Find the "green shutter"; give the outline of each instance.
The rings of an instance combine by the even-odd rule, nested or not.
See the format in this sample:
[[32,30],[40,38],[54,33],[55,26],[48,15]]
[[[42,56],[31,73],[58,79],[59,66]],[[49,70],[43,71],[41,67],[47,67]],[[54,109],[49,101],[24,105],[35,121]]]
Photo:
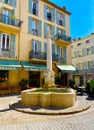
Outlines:
[[52,39],[55,40],[55,26],[52,26]]
[[15,9],[13,9],[11,13],[12,18],[15,14]]
[[0,32],[0,56],[1,54],[1,43],[2,45],[1,40],[2,36],[2,32]]
[[66,14],[62,14],[62,20],[64,28],[66,26],[65,22],[66,24],[65,15]]
[[12,0],[8,1],[8,4],[11,5],[12,5]]
[[64,46],[63,51],[64,59],[64,63],[68,62],[67,61],[66,49]]
[[44,43],[44,53],[47,53],[47,43]]
[[55,10],[56,9],[52,8],[52,22],[55,22]]
[[28,33],[31,34],[32,34],[32,17],[29,16],[28,19]]
[[55,46],[56,45],[52,44],[52,54],[55,54]]
[[16,7],[17,3],[17,0],[12,0],[12,6]]
[[57,10],[56,11],[56,23],[59,24],[58,16],[59,14]]
[[38,52],[41,52],[42,49],[41,42],[40,40],[38,43]]
[[11,57],[14,58],[15,58],[15,48],[16,50],[15,46],[16,42],[16,37],[13,33],[11,36]]
[[39,8],[38,4],[39,6],[38,0],[36,2],[36,15],[38,15],[38,11],[39,9],[38,6]]
[[29,13],[32,13],[32,0],[29,0],[28,5],[29,3],[28,7],[29,5]]
[[47,12],[46,11],[47,7],[48,6],[44,5],[44,19],[47,19]]
[[38,22],[38,36],[42,36],[42,21],[40,19]]
[[35,51],[35,49],[34,40],[32,38],[32,44],[31,42],[32,46],[31,44],[32,48],[31,50]]
[[60,47],[58,45],[57,48],[58,60],[60,59]]
[[59,28],[57,26],[56,30],[56,34],[60,33],[59,32]]
[[48,35],[47,28],[48,24],[46,23],[44,23],[44,36],[46,37]]

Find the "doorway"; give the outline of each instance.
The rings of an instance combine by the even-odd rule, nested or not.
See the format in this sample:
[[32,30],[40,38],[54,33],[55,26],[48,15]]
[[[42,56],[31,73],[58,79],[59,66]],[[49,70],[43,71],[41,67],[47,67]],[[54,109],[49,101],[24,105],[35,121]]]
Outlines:
[[30,72],[29,73],[29,81],[30,79],[29,86],[32,87],[38,87],[36,88],[40,87],[40,72],[37,72],[33,71],[35,72],[32,71]]

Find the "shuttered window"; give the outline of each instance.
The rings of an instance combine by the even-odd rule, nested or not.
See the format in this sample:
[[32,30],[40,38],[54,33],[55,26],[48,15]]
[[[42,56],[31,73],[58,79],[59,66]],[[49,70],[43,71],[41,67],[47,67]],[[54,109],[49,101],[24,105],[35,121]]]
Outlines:
[[14,58],[15,58],[15,53],[16,47],[15,49],[16,45],[15,47],[16,41],[16,37],[13,33],[11,36],[11,57]]

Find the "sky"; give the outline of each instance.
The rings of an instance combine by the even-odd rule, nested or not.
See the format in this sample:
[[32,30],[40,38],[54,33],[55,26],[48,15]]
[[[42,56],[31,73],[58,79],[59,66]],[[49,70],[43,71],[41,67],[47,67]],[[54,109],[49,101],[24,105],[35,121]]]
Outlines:
[[83,38],[90,35],[92,33],[94,33],[94,0],[49,0],[52,2],[61,7],[65,6],[67,11],[71,12],[70,21],[70,34],[72,38],[76,38],[76,39],[80,37]]

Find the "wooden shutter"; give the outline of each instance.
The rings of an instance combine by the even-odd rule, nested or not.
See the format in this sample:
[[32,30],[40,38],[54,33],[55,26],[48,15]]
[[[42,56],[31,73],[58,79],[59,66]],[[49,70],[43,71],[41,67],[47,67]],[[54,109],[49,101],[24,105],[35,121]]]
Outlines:
[[59,24],[59,17],[58,19],[59,14],[57,10],[56,11],[56,23]]
[[40,19],[38,22],[38,36],[42,36],[42,21]]
[[42,49],[41,42],[40,40],[38,43],[38,52],[41,52]]
[[31,34],[32,34],[32,17],[29,16],[28,19],[28,33]]
[[66,26],[65,22],[66,24],[65,15],[66,14],[62,14],[62,20],[64,28]]
[[32,38],[32,43],[31,44],[33,52],[34,50],[35,52],[35,44],[33,39]]
[[47,12],[46,11],[47,7],[44,3],[44,19],[47,19]]
[[12,0],[12,6],[16,7],[17,3],[17,0]]
[[29,0],[28,4],[29,8],[29,13],[32,13],[32,0]]
[[36,15],[38,15],[39,5],[38,0],[36,2]]
[[14,58],[15,58],[15,52],[16,48],[15,47],[16,41],[16,37],[13,33],[11,36],[11,57]]
[[52,26],[52,39],[55,40],[55,26]]
[[52,54],[55,54],[55,46],[56,45],[52,44]]
[[44,43],[44,53],[47,53],[47,43]]
[[67,61],[67,58],[66,49],[64,46],[63,51],[64,59],[64,63],[68,62]]
[[46,37],[48,33],[47,30],[47,28],[48,24],[46,23],[44,23],[44,36]]
[[56,9],[52,8],[52,22],[55,22],[55,10]]

